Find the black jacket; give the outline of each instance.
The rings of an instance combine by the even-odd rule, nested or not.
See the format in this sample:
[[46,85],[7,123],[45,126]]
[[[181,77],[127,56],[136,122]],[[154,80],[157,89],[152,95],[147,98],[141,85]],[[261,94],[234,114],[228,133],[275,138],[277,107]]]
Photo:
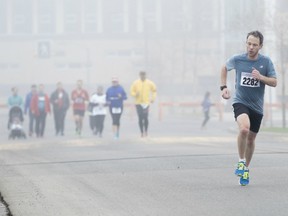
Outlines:
[[[65,90],[62,90],[62,96],[63,97],[59,98],[59,94],[60,94],[58,90],[56,90],[51,94],[50,101],[53,106],[53,110],[68,110],[70,106],[70,103],[69,96]],[[61,102],[58,100],[62,100],[62,102]]]

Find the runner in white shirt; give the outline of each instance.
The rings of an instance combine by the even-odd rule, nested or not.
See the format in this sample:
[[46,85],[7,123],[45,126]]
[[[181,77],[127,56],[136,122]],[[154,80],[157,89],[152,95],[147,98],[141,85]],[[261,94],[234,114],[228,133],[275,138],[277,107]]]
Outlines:
[[89,107],[90,119],[90,123],[91,131],[92,129],[94,135],[99,135],[97,136],[102,137],[102,133],[104,128],[104,123],[105,117],[107,113],[107,109],[106,108],[107,104],[106,99],[106,94],[103,93],[103,88],[104,87],[100,86],[97,88],[97,92],[92,95],[90,99]]

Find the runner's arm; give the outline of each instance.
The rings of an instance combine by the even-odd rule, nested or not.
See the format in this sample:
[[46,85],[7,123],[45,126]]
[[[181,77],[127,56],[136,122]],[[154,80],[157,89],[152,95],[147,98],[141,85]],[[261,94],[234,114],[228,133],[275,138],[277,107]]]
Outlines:
[[227,69],[225,65],[223,65],[221,71],[221,86],[225,86],[227,83]]
[[[227,86],[227,69],[225,65],[224,65],[221,70],[221,86]],[[227,87],[223,89],[222,92],[222,98],[227,99],[231,98],[230,97],[230,90],[229,92],[228,87]]]
[[277,79],[274,77],[268,77],[260,74],[260,72],[254,68],[254,70],[252,72],[252,76],[261,82],[267,85],[272,87],[276,87],[277,85]]

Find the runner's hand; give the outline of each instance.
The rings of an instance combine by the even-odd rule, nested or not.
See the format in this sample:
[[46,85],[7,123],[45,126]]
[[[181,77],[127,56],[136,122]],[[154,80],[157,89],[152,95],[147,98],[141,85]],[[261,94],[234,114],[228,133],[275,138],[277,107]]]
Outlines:
[[231,95],[230,94],[230,90],[229,92],[228,88],[226,88],[222,90],[222,98],[226,99],[230,99]]
[[252,73],[252,77],[258,80],[261,80],[261,75],[259,71],[257,69],[253,68]]

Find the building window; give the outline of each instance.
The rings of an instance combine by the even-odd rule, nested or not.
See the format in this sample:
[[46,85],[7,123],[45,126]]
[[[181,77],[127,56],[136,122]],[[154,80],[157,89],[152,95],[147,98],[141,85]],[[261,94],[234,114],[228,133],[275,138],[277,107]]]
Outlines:
[[144,0],[142,4],[143,4],[143,30],[146,32],[157,32],[157,17],[156,12],[157,14],[157,1],[155,0]]
[[104,32],[111,33],[124,33],[124,1],[122,0],[111,0],[109,1],[103,1],[103,6],[104,28]]
[[24,0],[26,1],[20,0],[15,0],[11,2],[12,6],[12,32],[16,34],[21,34],[32,33],[32,19],[33,13],[32,6],[32,0]]
[[79,0],[64,0],[64,32],[67,33],[81,33],[81,2],[83,1]]
[[7,32],[7,5],[6,0],[0,0],[0,34],[6,34]]
[[84,18],[85,32],[88,33],[97,33],[98,31],[98,18],[100,14],[98,14],[98,7],[100,7],[99,2],[96,0],[86,0],[84,6]]
[[42,32],[43,34],[48,33],[55,33],[56,31],[56,10],[55,1],[51,0],[39,0],[38,5],[38,31],[41,35]]

